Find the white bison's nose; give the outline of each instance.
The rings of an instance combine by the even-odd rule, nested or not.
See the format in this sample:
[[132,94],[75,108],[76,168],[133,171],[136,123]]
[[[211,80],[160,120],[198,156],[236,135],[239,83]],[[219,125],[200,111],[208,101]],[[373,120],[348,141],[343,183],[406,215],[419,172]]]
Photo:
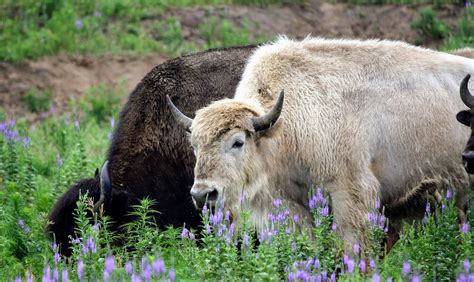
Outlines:
[[197,208],[202,208],[206,202],[206,201],[210,204],[214,204],[218,197],[218,192],[215,185],[210,186],[205,183],[201,182],[196,182],[193,186],[190,193],[195,202]]

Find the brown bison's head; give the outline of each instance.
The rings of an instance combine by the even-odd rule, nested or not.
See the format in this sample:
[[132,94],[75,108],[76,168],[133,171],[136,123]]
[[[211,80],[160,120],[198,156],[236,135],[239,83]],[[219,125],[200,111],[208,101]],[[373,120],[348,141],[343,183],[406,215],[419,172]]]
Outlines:
[[474,96],[472,96],[468,88],[468,82],[470,78],[470,75],[468,75],[462,80],[460,88],[460,92],[461,98],[465,105],[471,109],[469,110],[460,111],[456,116],[457,120],[461,123],[467,126],[471,127],[471,135],[469,139],[462,155],[464,166],[467,172],[474,175]]
[[253,198],[259,193],[258,189],[267,176],[262,169],[266,160],[271,153],[263,139],[269,139],[270,133],[274,131],[274,126],[277,121],[283,108],[284,95],[282,91],[273,107],[268,113],[264,113],[263,108],[257,103],[232,99],[220,100],[197,112],[194,120],[187,117],[176,108],[168,97],[168,104],[177,122],[191,133],[190,139],[196,158],[195,174],[194,183],[191,190],[191,194],[196,207],[202,207],[206,201],[211,205],[224,200],[225,206],[234,216],[240,207],[239,197],[242,195],[249,199]]

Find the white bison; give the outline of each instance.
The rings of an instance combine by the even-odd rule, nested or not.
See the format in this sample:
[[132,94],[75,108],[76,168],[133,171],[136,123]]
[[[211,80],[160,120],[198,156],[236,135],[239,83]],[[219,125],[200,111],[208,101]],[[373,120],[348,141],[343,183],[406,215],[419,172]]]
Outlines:
[[[249,201],[253,222],[258,228],[268,224],[267,214],[272,205],[272,200],[278,197],[287,202],[291,212],[307,219],[306,224],[311,222],[308,204],[308,193],[313,184],[321,185],[328,192],[338,232],[348,248],[357,242],[366,245],[367,215],[378,197],[386,208],[392,222],[423,215],[425,202],[417,205],[409,198],[435,185],[435,191],[443,191],[449,182],[456,188],[457,204],[460,209],[465,208],[468,198],[469,179],[459,158],[469,129],[456,122],[455,116],[464,106],[458,95],[459,83],[466,74],[474,72],[474,60],[390,41],[329,40],[314,38],[297,41],[281,38],[274,43],[259,47],[249,59],[233,99],[220,100],[197,112],[194,119],[187,118],[168,100],[176,120],[191,132],[190,141],[196,155],[195,178],[191,193],[196,205],[201,206],[207,200],[212,203],[224,199],[225,206],[237,220],[240,207],[239,197],[242,192]],[[390,207],[410,203],[395,212],[390,212]]]

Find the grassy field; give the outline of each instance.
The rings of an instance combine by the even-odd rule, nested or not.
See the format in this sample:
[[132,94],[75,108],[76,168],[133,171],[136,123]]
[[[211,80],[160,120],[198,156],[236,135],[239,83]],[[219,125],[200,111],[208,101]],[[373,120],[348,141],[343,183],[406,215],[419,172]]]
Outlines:
[[[468,213],[468,221],[460,230],[456,218],[456,212],[450,191],[440,206],[427,206],[425,220],[415,225],[406,225],[399,241],[391,252],[385,255],[380,247],[387,223],[383,215],[375,211],[370,216],[370,235],[372,243],[367,260],[362,259],[357,244],[351,254],[342,255],[342,243],[335,234],[324,191],[316,187],[310,204],[317,224],[313,231],[316,240],[309,240],[309,234],[295,231],[292,223],[299,218],[289,218],[285,207],[276,200],[271,215],[272,227],[265,230],[253,230],[245,219],[249,217],[248,211],[242,210],[243,226],[237,229],[227,218],[225,209],[203,210],[203,234],[184,228],[159,231],[154,227],[149,199],[136,208],[137,221],[129,224],[127,235],[107,232],[109,219],[96,214],[92,224],[84,214],[92,207],[85,196],[79,203],[76,218],[79,227],[74,238],[74,251],[70,258],[61,257],[43,235],[47,215],[58,196],[79,179],[92,176],[96,167],[102,164],[120,109],[120,98],[128,94],[120,89],[98,86],[90,89],[81,100],[71,102],[67,114],[56,114],[49,92],[34,90],[28,92],[23,101],[31,111],[49,113],[32,125],[23,119],[14,120],[0,113],[0,280],[44,281],[93,280],[155,281],[168,280],[188,281],[217,280],[260,280],[321,281],[337,279],[344,281],[386,281],[444,281],[474,281],[474,217]],[[159,1],[159,5],[150,0],[80,1],[7,1],[0,3],[0,41],[9,43],[0,45],[0,61],[18,61],[61,53],[86,53],[161,52],[169,54],[180,54],[208,48],[252,43],[247,30],[237,28],[228,22],[211,19],[199,28],[205,40],[203,47],[184,41],[179,21],[171,18],[152,27],[161,30],[163,34],[157,41],[138,23],[172,6],[231,4],[250,4],[252,1],[198,1]],[[459,20],[459,30],[449,30],[428,7],[413,24],[413,28],[420,31],[420,36],[444,38],[443,48],[448,49],[472,45],[474,26],[470,19],[472,11],[469,7]],[[289,1],[261,0],[257,5],[284,4]],[[119,239],[126,236],[126,245],[118,247],[111,244],[114,239]],[[413,4],[413,1],[396,1],[396,4]],[[377,0],[375,4],[386,4],[391,2]],[[198,235],[202,236],[202,241],[195,240]]]

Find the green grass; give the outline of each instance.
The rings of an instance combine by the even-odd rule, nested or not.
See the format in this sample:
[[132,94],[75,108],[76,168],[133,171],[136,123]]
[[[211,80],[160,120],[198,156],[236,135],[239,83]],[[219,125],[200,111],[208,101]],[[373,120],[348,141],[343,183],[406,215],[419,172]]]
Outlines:
[[[324,275],[330,276],[336,271],[342,281],[370,280],[373,275],[379,275],[384,278],[391,277],[396,281],[411,279],[415,275],[420,275],[426,280],[452,280],[463,273],[464,259],[474,260],[474,217],[469,214],[469,230],[465,234],[458,230],[455,207],[452,201],[443,201],[443,207],[439,207],[437,220],[430,214],[426,221],[416,226],[406,225],[400,240],[383,261],[380,245],[383,235],[384,221],[379,213],[376,224],[369,226],[371,242],[368,261],[374,260],[375,268],[370,270],[367,263],[365,274],[360,267],[362,261],[358,253],[352,253],[345,259],[341,252],[342,244],[332,229],[331,216],[322,212],[327,203],[322,194],[317,193],[313,213],[320,223],[313,230],[315,240],[310,240],[307,232],[295,232],[292,228],[293,219],[286,215],[286,208],[278,203],[274,206],[273,215],[281,215],[269,230],[253,230],[248,222],[249,212],[242,210],[243,225],[239,228],[231,227],[231,222],[225,219],[225,210],[216,210],[212,216],[209,210],[203,213],[203,226],[209,225],[209,233],[204,229],[200,244],[194,239],[195,233],[181,228],[160,231],[155,228],[152,218],[151,202],[145,199],[134,212],[138,219],[126,225],[126,234],[112,234],[103,227],[111,220],[97,216],[91,224],[84,211],[91,208],[85,196],[79,203],[76,218],[79,227],[76,234],[79,242],[74,245],[73,256],[68,259],[56,256],[53,246],[45,239],[43,231],[46,224],[46,216],[57,198],[73,183],[84,177],[90,177],[103,161],[112,128],[108,121],[117,116],[118,107],[112,107],[113,111],[91,110],[80,105],[108,103],[124,93],[119,88],[110,88],[100,85],[88,91],[92,97],[99,97],[96,102],[86,95],[81,101],[71,104],[71,112],[77,112],[72,116],[51,116],[37,123],[33,127],[20,119],[10,126],[8,120],[1,126],[0,145],[0,280],[11,280],[20,275],[24,280],[31,274],[38,280],[45,275],[53,276],[56,271],[60,277],[65,270],[71,280],[78,280],[78,269],[83,265],[82,278],[89,280],[103,280],[104,276],[129,281],[132,274],[127,274],[125,266],[127,262],[133,266],[133,275],[143,277],[149,275],[156,281],[175,276],[177,280],[285,280],[291,278]],[[111,244],[112,238],[124,236],[125,245],[118,247]],[[411,271],[406,278],[402,270],[404,261],[411,263]],[[256,237],[262,240],[260,244],[256,244]],[[75,115],[82,117],[75,123]],[[107,260],[110,272],[105,269]],[[115,268],[110,270],[112,260]]]

